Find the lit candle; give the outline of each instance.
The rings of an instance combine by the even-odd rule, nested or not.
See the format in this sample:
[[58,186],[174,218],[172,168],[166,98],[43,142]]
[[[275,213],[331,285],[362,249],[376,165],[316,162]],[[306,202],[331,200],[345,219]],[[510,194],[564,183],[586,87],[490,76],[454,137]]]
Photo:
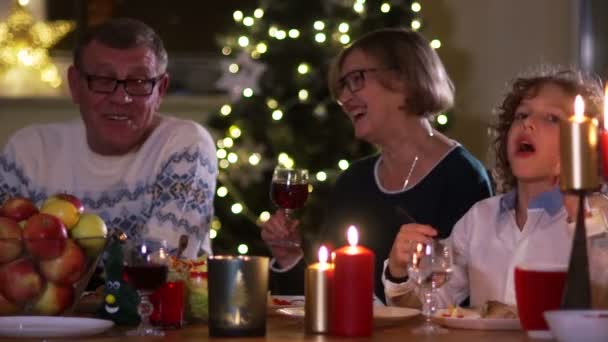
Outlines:
[[373,299],[374,277],[374,253],[368,249],[357,245],[358,241],[358,233],[355,227],[350,226],[347,233],[350,246],[343,247],[335,251],[333,293],[332,297],[331,332],[334,335],[352,337],[371,335],[373,322]]
[[333,264],[327,262],[328,256],[328,251],[325,246],[321,246],[318,253],[319,262],[307,267],[305,275],[305,311],[306,331],[314,333],[325,333],[329,332],[330,309],[331,291],[331,287],[334,271]]
[[584,115],[584,103],[581,96],[577,95],[575,101],[575,114],[566,120],[562,120],[560,129],[561,165],[560,186],[563,191],[574,190],[593,190],[599,188],[599,180],[597,162],[597,143],[598,139],[597,128],[597,121],[589,118]]
[[602,171],[604,179],[608,182],[608,84],[605,89],[604,105],[603,118],[603,128],[600,135],[600,144],[602,163]]

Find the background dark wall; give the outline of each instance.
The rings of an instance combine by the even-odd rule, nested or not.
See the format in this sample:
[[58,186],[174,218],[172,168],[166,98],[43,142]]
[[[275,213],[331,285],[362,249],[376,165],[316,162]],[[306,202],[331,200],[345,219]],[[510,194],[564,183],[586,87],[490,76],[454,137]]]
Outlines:
[[[233,25],[232,14],[236,9],[247,9],[254,8],[258,1],[246,0],[212,1],[204,0],[176,0],[172,1],[162,0],[47,0],[47,11],[49,20],[66,19],[77,20],[80,29],[85,26],[97,24],[111,17],[132,17],[142,20],[151,26],[161,35],[169,52],[200,53],[217,53],[219,49],[216,43],[216,35],[220,32],[224,32]],[[77,30],[64,39],[56,48],[70,50],[77,35]]]
[[602,0],[579,0],[580,11],[579,42],[579,60],[582,67],[588,71],[592,71],[600,75],[605,82],[608,77],[608,22],[605,17],[608,12],[608,1]]

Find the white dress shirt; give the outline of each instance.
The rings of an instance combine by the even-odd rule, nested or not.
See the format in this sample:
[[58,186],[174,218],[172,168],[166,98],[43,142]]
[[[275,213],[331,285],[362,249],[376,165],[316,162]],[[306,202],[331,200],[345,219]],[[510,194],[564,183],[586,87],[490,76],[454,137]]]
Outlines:
[[[457,222],[448,240],[453,249],[454,261],[452,276],[445,286],[437,290],[437,304],[441,307],[460,303],[470,296],[470,306],[479,307],[489,300],[496,300],[509,304],[515,304],[514,277],[514,267],[520,263],[533,262],[567,266],[571,247],[572,236],[568,231],[567,216],[561,193],[556,189],[541,194],[529,204],[527,219],[523,229],[518,228],[515,215],[516,195],[514,191],[478,202]],[[412,280],[399,284],[383,279],[387,300],[391,303],[390,298],[416,290]]]

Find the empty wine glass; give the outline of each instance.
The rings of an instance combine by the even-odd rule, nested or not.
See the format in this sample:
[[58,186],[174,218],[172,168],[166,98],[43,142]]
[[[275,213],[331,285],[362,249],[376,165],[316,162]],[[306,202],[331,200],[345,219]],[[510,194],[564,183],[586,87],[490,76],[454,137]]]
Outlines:
[[140,324],[136,329],[128,331],[126,335],[133,336],[164,336],[164,332],[150,325],[149,318],[153,311],[153,306],[149,299],[150,294],[166,282],[168,271],[168,265],[169,257],[167,253],[166,244],[164,241],[129,241],[123,250],[124,258],[123,276],[126,281],[137,290],[140,299],[140,303],[138,307],[138,313],[140,316]]
[[419,334],[439,334],[448,332],[449,331],[432,322],[431,318],[434,313],[436,308],[435,301],[435,296],[436,290],[445,284],[449,280],[452,270],[452,254],[450,246],[443,242],[434,239],[433,242],[428,244],[418,243],[408,266],[408,275],[417,286],[420,293],[422,304],[422,312],[425,317],[425,322],[420,326],[414,329],[412,333]]
[[[308,187],[309,182],[307,170],[298,168],[286,168],[278,165],[274,170],[271,185],[270,196],[274,204],[279,208],[283,209],[288,220],[292,218],[294,211],[303,207],[308,197],[309,192]],[[290,247],[299,247],[301,243],[297,242],[297,233],[294,229],[283,241],[274,241],[270,243],[272,245]]]

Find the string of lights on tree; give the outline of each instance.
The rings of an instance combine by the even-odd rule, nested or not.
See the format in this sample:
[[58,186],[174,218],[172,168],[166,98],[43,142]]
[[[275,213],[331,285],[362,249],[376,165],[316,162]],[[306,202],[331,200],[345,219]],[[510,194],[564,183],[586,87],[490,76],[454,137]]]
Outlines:
[[[313,234],[320,224],[329,188],[338,174],[349,167],[351,161],[374,152],[373,146],[355,140],[352,135],[352,125],[329,95],[327,84],[327,71],[332,58],[354,39],[371,30],[383,27],[409,27],[414,30],[422,29],[421,3],[417,1],[341,0],[295,1],[269,0],[259,2],[259,7],[250,11],[238,10],[233,12],[234,31],[219,38],[225,58],[222,66],[225,72],[216,85],[227,92],[229,100],[208,123],[217,138],[217,154],[219,165],[219,173],[215,204],[216,212],[210,233],[215,251],[238,253],[259,252],[265,250],[257,227],[269,218],[274,209],[269,199],[269,184],[272,171],[276,165],[308,168],[310,176],[310,200],[300,214],[304,236]],[[448,123],[448,114],[440,114],[434,119],[439,130]],[[442,44],[437,38],[429,41],[433,48],[438,49]]]

